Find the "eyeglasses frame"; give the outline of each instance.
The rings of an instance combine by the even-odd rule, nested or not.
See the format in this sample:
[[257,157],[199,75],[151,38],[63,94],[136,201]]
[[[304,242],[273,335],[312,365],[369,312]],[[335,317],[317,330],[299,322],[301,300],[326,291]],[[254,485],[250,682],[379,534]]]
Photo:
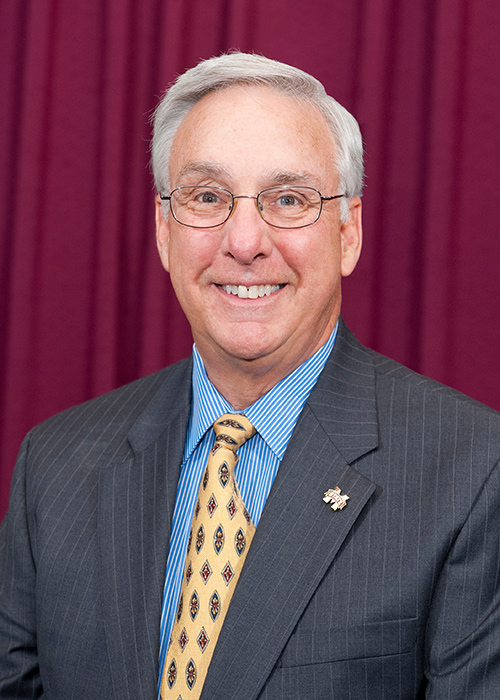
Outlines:
[[214,190],[220,190],[230,194],[232,199],[228,214],[222,222],[209,226],[197,226],[190,224],[186,224],[179,220],[173,211],[172,202],[172,196],[176,191],[184,189],[192,189],[196,187],[205,187],[202,185],[188,185],[175,188],[168,195],[159,194],[160,201],[169,201],[169,207],[173,217],[180,225],[196,229],[207,229],[216,228],[226,223],[235,211],[238,199],[245,198],[254,199],[257,210],[262,220],[270,226],[284,230],[291,230],[303,228],[310,226],[317,222],[321,215],[323,207],[323,202],[334,200],[347,196],[346,193],[330,196],[324,196],[315,188],[307,186],[299,186],[303,189],[307,189],[315,191],[320,196],[320,206],[316,218],[311,222],[297,226],[278,226],[267,221],[262,214],[262,210],[259,206],[259,197],[264,193],[273,189],[279,189],[279,185],[263,189],[256,196],[248,195],[235,195],[228,189],[221,187],[213,187]]

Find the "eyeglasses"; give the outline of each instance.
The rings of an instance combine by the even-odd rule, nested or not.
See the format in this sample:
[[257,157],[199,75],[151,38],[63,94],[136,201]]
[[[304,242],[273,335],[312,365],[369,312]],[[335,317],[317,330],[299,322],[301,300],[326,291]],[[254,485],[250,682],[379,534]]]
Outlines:
[[197,186],[183,186],[175,189],[168,195],[160,195],[161,200],[170,202],[170,209],[175,220],[182,225],[194,228],[206,229],[219,226],[226,222],[234,212],[238,199],[245,198],[254,199],[256,207],[262,219],[271,226],[284,229],[297,229],[312,225],[319,219],[324,202],[347,196],[343,194],[325,197],[313,187],[290,187],[278,186],[265,189],[255,196],[247,195],[233,195],[229,190],[219,187]]

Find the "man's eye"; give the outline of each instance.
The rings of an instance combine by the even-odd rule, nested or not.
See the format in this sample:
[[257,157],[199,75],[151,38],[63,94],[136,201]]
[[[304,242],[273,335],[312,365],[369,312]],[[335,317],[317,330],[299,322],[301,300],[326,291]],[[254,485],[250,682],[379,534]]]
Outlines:
[[195,198],[196,201],[203,204],[214,204],[219,203],[219,197],[214,193],[209,191],[205,191],[197,194]]
[[297,197],[296,197],[292,195],[288,194],[286,195],[282,195],[278,200],[278,204],[281,206],[286,207],[295,206],[300,203]]

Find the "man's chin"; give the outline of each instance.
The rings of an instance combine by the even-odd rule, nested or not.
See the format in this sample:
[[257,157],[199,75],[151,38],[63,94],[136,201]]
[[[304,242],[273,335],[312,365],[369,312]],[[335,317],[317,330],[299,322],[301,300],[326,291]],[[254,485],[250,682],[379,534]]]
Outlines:
[[272,361],[272,357],[279,351],[279,343],[270,339],[259,337],[254,333],[242,334],[236,332],[233,337],[221,340],[212,347],[212,351],[218,356],[221,362],[238,363],[264,363],[267,361]]
[[255,363],[264,362],[273,356],[275,349],[268,346],[263,346],[253,343],[247,343],[244,347],[240,346],[233,348],[225,348],[225,354],[236,362],[240,361],[249,363],[253,362]]

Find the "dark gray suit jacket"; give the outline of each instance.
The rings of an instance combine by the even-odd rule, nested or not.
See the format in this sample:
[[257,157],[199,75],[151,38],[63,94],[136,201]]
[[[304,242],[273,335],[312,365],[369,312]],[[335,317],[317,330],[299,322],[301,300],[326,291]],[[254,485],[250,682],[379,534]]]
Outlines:
[[[222,700],[351,698],[355,700],[434,698],[499,700],[500,694],[500,542],[499,501],[500,415],[363,347],[342,325],[332,354],[301,415],[272,488],[214,654],[201,698]],[[153,700],[156,692],[160,610],[173,507],[190,406],[191,362],[185,361],[51,419],[27,436],[15,472],[10,512],[1,530],[0,589],[0,699],[42,697],[52,700]],[[339,486],[350,499],[342,511],[334,511],[322,499],[325,490]]]

